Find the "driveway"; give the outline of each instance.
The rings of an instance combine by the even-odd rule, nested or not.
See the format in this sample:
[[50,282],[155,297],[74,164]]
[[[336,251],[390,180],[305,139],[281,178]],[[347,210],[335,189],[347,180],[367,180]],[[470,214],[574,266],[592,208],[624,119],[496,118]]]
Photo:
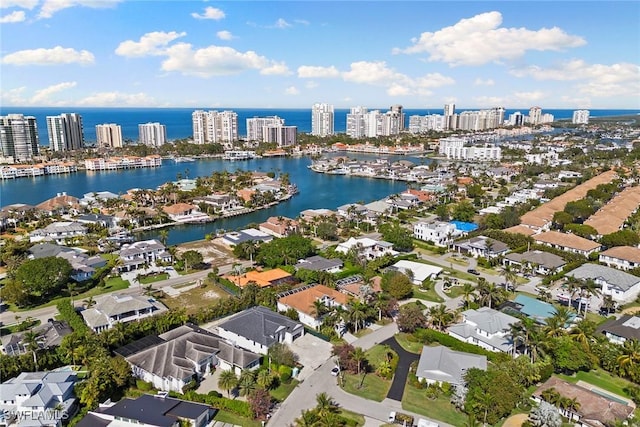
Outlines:
[[399,345],[395,337],[391,337],[380,344],[387,345],[399,355],[399,361],[395,373],[392,384],[387,395],[387,399],[392,399],[398,401],[402,401],[404,391],[411,363],[419,359],[419,355],[407,351]]
[[289,346],[294,353],[299,357],[299,363],[303,365],[303,369],[299,373],[297,377],[298,381],[303,381],[311,375],[315,370],[321,366],[331,358],[331,353],[332,347],[331,343],[325,341],[313,335],[307,333],[303,336],[297,339]]

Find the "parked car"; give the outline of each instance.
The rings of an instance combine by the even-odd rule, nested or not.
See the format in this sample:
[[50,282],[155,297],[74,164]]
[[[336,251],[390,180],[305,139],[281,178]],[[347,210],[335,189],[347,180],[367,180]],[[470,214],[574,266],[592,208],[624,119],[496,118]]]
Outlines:
[[331,371],[331,375],[336,376],[338,376],[340,372],[340,368],[337,366],[335,366]]
[[414,417],[410,415],[394,411],[389,412],[388,423],[394,424],[398,424],[402,425],[406,427],[414,426]]
[[468,269],[467,272],[474,275],[480,275],[480,273],[475,269]]

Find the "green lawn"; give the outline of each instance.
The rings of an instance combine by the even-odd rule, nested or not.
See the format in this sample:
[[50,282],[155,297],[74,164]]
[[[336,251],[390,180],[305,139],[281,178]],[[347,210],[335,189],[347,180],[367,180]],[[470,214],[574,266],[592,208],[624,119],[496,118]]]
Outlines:
[[4,327],[0,328],[0,336],[3,336],[26,331],[40,325],[41,321],[38,319],[24,319],[18,323],[11,326]]
[[370,373],[365,375],[363,384],[361,388],[358,388],[361,380],[361,375],[349,374],[344,374],[344,384],[342,388],[347,392],[367,399],[379,402],[383,401],[387,394],[391,384],[391,380],[385,380],[373,373]]
[[149,284],[168,279],[169,277],[168,273],[158,273],[154,274],[151,274],[146,276],[140,277],[139,282],[142,284]]
[[412,334],[401,332],[397,334],[396,333],[395,337],[397,341],[400,345],[402,347],[406,350],[413,353],[420,354],[424,345],[420,342],[416,341]]
[[421,390],[407,384],[404,393],[402,401],[402,406],[405,410],[426,416],[433,419],[438,420],[457,426],[464,426],[468,418],[466,415],[456,410],[450,402],[448,397],[443,395],[434,400],[427,399],[425,395],[425,390]]
[[287,384],[281,384],[276,388],[270,391],[271,396],[275,399],[281,402],[285,400],[298,384],[298,380],[292,380]]
[[433,287],[427,290],[423,290],[414,285],[413,292],[413,297],[425,300],[439,303],[444,302],[444,299],[438,295]]
[[234,425],[238,425],[244,427],[261,427],[261,422],[240,416],[224,410],[219,410],[214,419],[221,422],[228,423]]
[[452,299],[462,295],[463,293],[463,285],[455,285],[457,286],[453,286],[447,291],[444,292]]
[[622,378],[614,376],[599,368],[588,372],[581,371],[571,376],[558,374],[557,376],[571,383],[575,383],[581,380],[618,395],[629,398],[628,394],[623,389],[634,385],[634,384]]
[[362,329],[362,328],[357,331],[359,332],[354,332],[353,335],[359,338],[360,338],[373,332],[373,330],[366,328]]
[[360,414],[344,409],[340,409],[338,413],[339,413],[339,415],[346,419],[354,421],[356,427],[363,426],[364,426],[365,422],[364,416]]

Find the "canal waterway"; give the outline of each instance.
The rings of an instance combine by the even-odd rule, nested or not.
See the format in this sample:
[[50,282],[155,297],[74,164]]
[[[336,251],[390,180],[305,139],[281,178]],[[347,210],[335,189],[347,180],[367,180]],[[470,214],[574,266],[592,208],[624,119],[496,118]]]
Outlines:
[[[177,163],[171,160],[163,160],[163,167],[101,172],[81,172],[64,175],[53,175],[0,181],[0,206],[18,203],[37,204],[62,192],[81,198],[84,194],[97,191],[109,191],[121,195],[133,188],[154,189],[166,182],[176,180],[178,174],[192,178],[209,175],[216,171],[227,171],[246,170],[289,174],[290,180],[298,186],[299,193],[287,201],[268,209],[261,210],[245,215],[218,220],[212,223],[179,225],[169,228],[168,244],[175,244],[202,239],[207,234],[223,230],[234,230],[252,223],[259,223],[271,216],[284,216],[296,218],[302,210],[321,208],[334,209],[346,203],[359,202],[367,203],[407,189],[406,182],[368,178],[321,174],[308,169],[312,159],[306,157],[293,158],[267,158],[233,162],[216,159],[204,159],[188,162]],[[158,237],[159,229],[139,234],[139,239]],[[395,158],[391,155],[390,160],[411,160],[418,164],[430,161],[402,156]],[[350,153],[349,157],[372,160],[376,156],[356,155]]]

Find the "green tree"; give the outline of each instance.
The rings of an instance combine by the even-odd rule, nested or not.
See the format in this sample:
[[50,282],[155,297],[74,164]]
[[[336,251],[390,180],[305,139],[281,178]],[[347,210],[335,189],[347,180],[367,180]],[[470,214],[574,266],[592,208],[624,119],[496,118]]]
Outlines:
[[624,246],[637,246],[640,242],[640,236],[635,232],[626,228],[625,230],[620,230],[610,234],[604,235],[601,239],[601,243],[607,247]]
[[18,267],[15,273],[15,281],[22,286],[31,297],[38,300],[44,300],[54,295],[59,294],[69,280],[73,268],[67,259],[56,257],[45,257],[26,261]]
[[184,263],[185,267],[185,271],[187,271],[191,268],[195,267],[203,263],[203,257],[201,253],[195,250],[187,250],[182,255],[182,259]]
[[427,323],[427,319],[420,308],[419,308],[414,304],[407,304],[400,307],[399,313],[397,319],[397,323],[399,331],[412,333],[419,328],[425,327]]
[[303,259],[315,254],[315,247],[312,240],[297,234],[294,234],[283,238],[275,239],[267,243],[263,243],[259,249],[256,258],[256,262],[262,265],[269,267],[274,268],[280,265],[289,265],[296,262],[300,259]]
[[316,395],[316,405],[315,409],[320,417],[325,417],[329,414],[338,412],[339,407],[338,406],[334,399],[325,392],[323,392]]
[[238,383],[238,387],[240,396],[249,396],[256,388],[256,378],[254,372],[250,371],[243,371],[240,376]]
[[268,390],[272,385],[274,381],[274,379],[271,373],[267,370],[262,370],[257,374],[256,381],[257,385],[262,388],[266,390]]
[[387,271],[382,277],[381,285],[382,289],[395,299],[403,299],[412,295],[413,289],[413,285],[408,277],[403,273],[396,271]]
[[223,370],[220,374],[218,381],[218,385],[221,389],[226,390],[229,397],[231,392],[238,384],[238,379],[235,373],[231,370]]
[[468,201],[465,200],[458,203],[453,207],[451,215],[453,219],[458,221],[469,222],[473,221],[476,211],[473,205]]
[[413,248],[413,235],[411,231],[397,223],[389,223],[381,226],[380,229],[384,240],[393,244],[394,250],[405,252],[411,251]]

